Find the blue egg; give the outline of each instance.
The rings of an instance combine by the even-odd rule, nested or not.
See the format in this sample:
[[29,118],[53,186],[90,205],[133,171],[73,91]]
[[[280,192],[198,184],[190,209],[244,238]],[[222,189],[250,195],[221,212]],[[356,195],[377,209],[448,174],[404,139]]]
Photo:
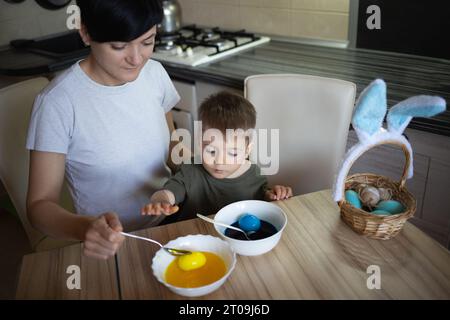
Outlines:
[[380,202],[379,202],[377,206],[376,207],[377,210],[383,210],[388,212],[391,214],[398,214],[405,211],[405,207],[399,202],[394,200],[385,200]]
[[369,213],[382,216],[387,216],[391,215],[391,213],[387,211],[383,210],[378,210],[380,209],[372,211]]
[[345,200],[353,206],[360,209],[362,208],[362,205],[358,195],[354,190],[349,190],[345,191]]
[[259,218],[251,214],[246,213],[240,217],[238,221],[239,225],[240,228],[246,232],[253,231],[257,231],[259,230],[261,226],[261,222]]

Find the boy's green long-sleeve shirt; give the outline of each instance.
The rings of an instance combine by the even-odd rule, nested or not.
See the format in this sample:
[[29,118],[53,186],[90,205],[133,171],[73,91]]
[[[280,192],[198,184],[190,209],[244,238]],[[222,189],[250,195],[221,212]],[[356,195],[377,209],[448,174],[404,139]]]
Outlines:
[[261,176],[259,167],[254,164],[243,174],[236,178],[226,179],[219,179],[215,178],[208,173],[201,164],[185,164],[180,167],[179,171],[166,182],[164,189],[170,190],[175,196],[175,201],[180,207],[180,211],[168,217],[162,222],[164,224],[187,219],[195,218],[197,213],[205,215],[215,214],[223,207],[233,202],[244,200],[264,200],[264,195],[267,188],[267,177]]

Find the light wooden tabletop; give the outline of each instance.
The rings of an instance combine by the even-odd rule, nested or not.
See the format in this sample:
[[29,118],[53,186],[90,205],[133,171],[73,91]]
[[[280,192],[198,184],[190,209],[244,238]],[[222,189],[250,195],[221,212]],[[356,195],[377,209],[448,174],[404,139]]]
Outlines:
[[[199,299],[413,299],[450,299],[450,252],[410,223],[406,223],[403,230],[393,239],[385,241],[368,239],[355,233],[340,219],[339,208],[331,198],[331,192],[327,190],[296,197],[277,203],[287,214],[288,224],[278,245],[271,251],[263,255],[252,257],[238,256],[235,269],[225,284],[216,291]],[[17,292],[18,299],[187,299],[173,293],[157,281],[151,271],[151,259],[159,247],[134,239],[126,239],[115,260],[97,261],[81,256],[81,244],[48,252],[32,254],[24,257]],[[135,234],[153,238],[163,243],[180,236],[191,234],[209,234],[216,235],[213,226],[199,219],[195,219],[140,231]],[[81,274],[81,289],[68,290],[66,281],[70,274],[66,274],[68,265],[79,265]],[[376,289],[378,270],[380,288]]]
[[[113,258],[106,261],[98,260],[86,257],[82,253],[82,244],[77,244],[55,250],[36,253],[24,256],[16,294],[16,299],[97,299],[103,299],[114,300],[120,298],[117,277],[116,261]],[[74,266],[78,267],[79,283],[79,288],[69,289],[74,285],[78,285],[75,278],[77,271],[72,268]]]

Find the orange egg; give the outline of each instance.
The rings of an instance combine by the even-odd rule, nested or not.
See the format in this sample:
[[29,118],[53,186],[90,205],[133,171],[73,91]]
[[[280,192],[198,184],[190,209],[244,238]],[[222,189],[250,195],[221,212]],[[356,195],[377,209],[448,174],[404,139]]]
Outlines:
[[168,266],[165,272],[165,282],[174,286],[185,288],[193,288],[208,285],[222,278],[226,273],[226,267],[222,258],[215,254],[210,252],[201,252],[206,258],[204,265],[198,268],[189,270],[184,270],[180,268],[179,261],[180,257],[175,258]]

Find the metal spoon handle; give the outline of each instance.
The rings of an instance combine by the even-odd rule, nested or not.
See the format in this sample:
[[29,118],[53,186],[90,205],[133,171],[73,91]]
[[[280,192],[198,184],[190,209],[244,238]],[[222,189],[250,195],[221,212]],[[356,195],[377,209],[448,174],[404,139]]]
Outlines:
[[158,242],[154,240],[148,238],[142,237],[127,233],[123,232],[119,232],[123,235],[129,237],[138,239],[154,243],[158,245],[162,248],[164,247]]
[[223,227],[228,228],[244,233],[244,234],[248,240],[249,239],[246,232],[245,231],[241,229],[224,223],[218,222],[210,218],[205,216],[198,213],[197,212],[197,217],[198,217],[204,220],[213,224],[219,225]]
[[120,232],[121,234],[125,236],[142,240],[150,242],[158,245],[169,253],[175,256],[187,255],[192,253],[191,251],[185,250],[180,249],[170,248],[165,247],[158,242],[154,240],[148,238],[142,237],[127,233],[123,232]]

